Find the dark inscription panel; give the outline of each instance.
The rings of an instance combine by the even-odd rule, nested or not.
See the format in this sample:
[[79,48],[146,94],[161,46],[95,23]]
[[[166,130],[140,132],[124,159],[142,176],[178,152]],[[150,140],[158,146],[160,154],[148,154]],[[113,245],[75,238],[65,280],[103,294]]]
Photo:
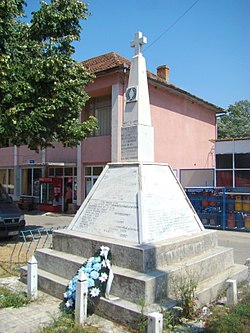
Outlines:
[[138,159],[138,127],[136,126],[132,126],[130,127],[126,127],[122,128],[121,141],[121,150],[122,160],[133,160]]

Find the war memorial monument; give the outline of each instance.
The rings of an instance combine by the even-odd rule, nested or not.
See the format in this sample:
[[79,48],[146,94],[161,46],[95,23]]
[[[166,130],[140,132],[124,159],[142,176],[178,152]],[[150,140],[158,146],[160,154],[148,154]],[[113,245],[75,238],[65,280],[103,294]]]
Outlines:
[[205,229],[169,165],[154,163],[154,130],[152,126],[145,59],[142,54],[142,47],[147,41],[139,31],[131,45],[135,51],[131,64],[128,86],[125,97],[126,102],[121,133],[121,162],[107,165],[73,219],[67,230],[58,230],[53,232],[53,248],[38,250],[35,255],[38,262],[39,274],[39,288],[57,297],[62,299],[66,285],[86,259],[92,256],[102,246],[107,246],[111,249],[114,277],[111,292],[117,299],[100,299],[98,311],[113,320],[126,325],[134,325],[140,313],[138,299],[145,299],[145,315],[159,310],[161,306],[170,307],[173,303],[171,283],[173,277],[183,273],[197,274],[199,281],[197,292],[198,303],[202,305],[216,298],[221,287],[227,278],[235,279],[239,282],[247,278],[247,266],[234,264],[233,249],[218,246],[216,231]]

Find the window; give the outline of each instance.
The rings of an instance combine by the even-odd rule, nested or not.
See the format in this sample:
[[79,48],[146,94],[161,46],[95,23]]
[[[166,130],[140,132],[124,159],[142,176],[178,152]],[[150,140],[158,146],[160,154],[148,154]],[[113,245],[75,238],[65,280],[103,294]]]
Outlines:
[[5,191],[6,189],[7,178],[6,169],[1,169],[0,172],[0,184],[4,187]]
[[22,195],[39,196],[39,178],[43,177],[42,176],[42,169],[40,168],[28,168],[26,169],[22,169],[22,189],[21,193]]
[[49,167],[48,172],[48,176],[53,178],[56,177],[72,177],[77,175],[77,168],[75,167]]
[[216,186],[228,187],[232,187],[233,185],[233,175],[232,171],[217,171],[216,174]]
[[246,187],[250,186],[250,170],[238,170],[236,171],[235,172],[235,186],[238,187]]
[[85,197],[86,197],[92,188],[102,171],[104,167],[105,166],[86,166],[84,170],[85,174]]
[[234,154],[220,154],[216,155],[216,186],[237,187],[250,187],[250,153],[236,153]]
[[62,168],[55,168],[55,175],[56,177],[60,177],[64,175],[63,174],[64,169]]
[[5,191],[9,194],[14,194],[14,169],[0,169],[0,184],[4,187]]
[[216,155],[216,168],[219,169],[232,169],[233,165],[233,155],[231,154],[220,154]]
[[91,116],[95,116],[97,118],[98,122],[98,129],[94,130],[93,135],[94,136],[100,136],[111,135],[111,111],[112,107],[111,100],[111,95],[106,95],[108,96],[104,96],[92,98],[86,103],[85,110],[85,119],[87,119]]
[[73,176],[73,168],[65,168],[64,171],[65,176]]
[[245,153],[247,154],[235,154],[235,168],[238,169],[250,169],[250,153]]
[[8,180],[7,189],[7,193],[12,194],[14,194],[14,169],[8,169]]

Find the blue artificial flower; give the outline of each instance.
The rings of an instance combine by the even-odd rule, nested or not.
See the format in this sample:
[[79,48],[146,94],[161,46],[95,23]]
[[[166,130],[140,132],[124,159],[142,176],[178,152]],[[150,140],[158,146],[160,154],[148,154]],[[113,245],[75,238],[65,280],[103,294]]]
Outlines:
[[[89,276],[89,272],[91,271],[87,272],[89,271],[86,271],[85,267],[81,267],[78,272],[79,273],[82,271],[86,277],[87,279]],[[78,275],[79,277],[79,274]]]
[[90,288],[94,286],[95,284],[94,280],[91,278],[89,278],[88,281],[88,288]]
[[84,272],[89,273],[91,272],[92,268],[92,263],[87,264],[84,268]]
[[97,279],[99,276],[98,272],[94,270],[90,273],[90,277],[93,279]]
[[96,263],[93,265],[93,269],[97,271],[101,270],[102,267],[100,263]]
[[73,297],[72,296],[72,292],[73,291],[69,290],[65,292],[64,297],[67,298]]
[[[96,297],[100,297],[101,295],[103,283],[108,280],[108,274],[105,272],[103,272],[103,268],[107,268],[110,269],[111,264],[107,257],[108,252],[110,248],[102,246],[100,251],[94,256],[96,257],[92,257],[86,261],[69,283],[66,290],[64,294],[64,300],[65,298],[64,304],[68,311],[72,312],[75,306],[76,292],[76,287],[80,272],[84,273],[87,279],[88,283],[88,297],[94,298]],[[98,288],[99,284],[101,287],[100,289]]]
[[100,263],[101,262],[101,258],[99,255],[98,257],[94,257],[94,263]]

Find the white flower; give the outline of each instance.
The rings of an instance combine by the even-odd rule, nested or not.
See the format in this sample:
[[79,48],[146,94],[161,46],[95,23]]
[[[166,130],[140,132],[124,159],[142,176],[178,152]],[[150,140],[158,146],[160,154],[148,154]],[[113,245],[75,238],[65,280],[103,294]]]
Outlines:
[[100,275],[99,279],[101,282],[105,282],[108,278],[108,275],[105,273],[101,273],[101,277]]
[[64,293],[64,298],[67,298],[68,296],[67,292]]
[[92,288],[90,292],[92,298],[93,297],[97,297],[100,293],[100,289],[98,288]]
[[102,266],[106,268],[106,267],[110,269],[111,266],[110,261],[108,258],[107,260],[103,260],[101,264]]
[[74,304],[73,303],[72,299],[70,299],[65,303],[66,307],[70,307]]
[[108,248],[110,247],[105,246],[101,246],[101,250],[100,255],[105,257],[105,259],[107,259],[108,253],[110,249]]

